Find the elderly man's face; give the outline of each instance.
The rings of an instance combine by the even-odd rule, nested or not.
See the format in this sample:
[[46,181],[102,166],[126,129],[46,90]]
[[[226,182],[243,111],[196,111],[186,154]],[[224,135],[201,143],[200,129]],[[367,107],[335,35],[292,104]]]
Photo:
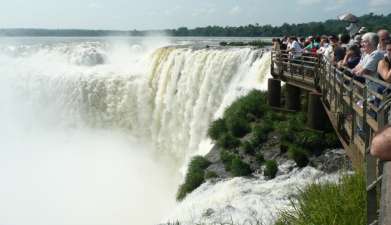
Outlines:
[[368,54],[372,52],[373,50],[373,49],[369,41],[370,40],[364,39],[361,41],[362,50],[366,53]]

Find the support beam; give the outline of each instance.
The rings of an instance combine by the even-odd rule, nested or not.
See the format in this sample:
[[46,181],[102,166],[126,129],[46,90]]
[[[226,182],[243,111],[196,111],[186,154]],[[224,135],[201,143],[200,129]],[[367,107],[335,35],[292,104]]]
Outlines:
[[289,110],[299,111],[301,107],[301,103],[300,94],[301,91],[300,88],[289,84],[286,84],[286,108]]
[[273,78],[269,79],[268,80],[268,102],[270,106],[275,107],[281,107],[281,81],[277,79],[271,79]]
[[324,130],[326,122],[328,122],[324,108],[321,99],[321,94],[316,92],[313,92],[309,93],[307,112],[307,119],[308,117],[307,123],[308,127],[315,130]]

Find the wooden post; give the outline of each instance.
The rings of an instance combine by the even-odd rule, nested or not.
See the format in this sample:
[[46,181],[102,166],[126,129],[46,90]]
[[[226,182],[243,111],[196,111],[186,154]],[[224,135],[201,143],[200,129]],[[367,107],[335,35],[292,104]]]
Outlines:
[[268,102],[270,106],[275,107],[281,107],[281,103],[280,105],[281,99],[281,81],[277,79],[271,79],[268,79]]
[[289,110],[299,111],[301,107],[300,94],[301,90],[297,87],[289,84],[286,84],[286,108]]
[[308,119],[307,122],[308,127],[315,130],[324,130],[325,126],[325,124],[327,121],[326,114],[323,107],[321,100],[321,94],[316,92],[310,92],[309,95],[308,107],[307,116]]

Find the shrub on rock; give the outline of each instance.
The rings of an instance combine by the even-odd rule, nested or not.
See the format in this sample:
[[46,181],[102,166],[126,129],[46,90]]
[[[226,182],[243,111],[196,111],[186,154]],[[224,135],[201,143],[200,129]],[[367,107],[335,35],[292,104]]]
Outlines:
[[265,162],[266,167],[265,165],[264,176],[265,176],[271,179],[275,178],[276,174],[278,170],[277,162],[274,160],[269,160]]
[[221,147],[225,149],[233,149],[239,147],[241,142],[240,141],[240,140],[228,133],[224,134],[218,139],[217,144]]
[[210,162],[203,157],[201,156],[197,156],[193,158],[192,159],[189,165],[188,171],[185,178],[185,182],[180,186],[178,191],[177,194],[177,200],[180,201],[184,199],[188,193],[190,193],[197,188],[205,181],[204,177],[205,173],[205,169],[210,165]]
[[252,172],[250,165],[244,162],[237,156],[233,158],[231,164],[231,174],[234,176],[247,176],[251,174]]
[[210,124],[208,131],[208,135],[211,139],[216,140],[218,140],[223,134],[227,133],[227,129],[225,120],[222,118],[220,118]]
[[228,119],[227,117],[226,124],[228,129],[231,133],[233,136],[241,138],[251,131],[251,130],[248,120],[247,122],[244,118],[236,117],[229,117]]
[[297,146],[293,145],[289,148],[288,152],[288,156],[295,161],[296,165],[301,168],[307,166],[309,162],[307,154],[305,150]]

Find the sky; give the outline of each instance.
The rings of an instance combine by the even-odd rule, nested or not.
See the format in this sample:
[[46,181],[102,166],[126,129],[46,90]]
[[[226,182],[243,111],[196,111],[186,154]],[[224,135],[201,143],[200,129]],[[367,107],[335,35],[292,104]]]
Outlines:
[[371,12],[378,14],[391,14],[391,0],[239,0],[128,0],[0,0],[0,28],[39,28],[62,29],[68,28],[87,29],[105,29],[128,30],[169,29],[184,26],[191,28],[211,25],[230,26],[253,24],[257,23],[261,25],[269,24],[280,25],[284,23],[298,23],[314,21],[323,21],[327,19],[334,19],[339,15],[347,12],[351,12],[356,15],[362,15]]

